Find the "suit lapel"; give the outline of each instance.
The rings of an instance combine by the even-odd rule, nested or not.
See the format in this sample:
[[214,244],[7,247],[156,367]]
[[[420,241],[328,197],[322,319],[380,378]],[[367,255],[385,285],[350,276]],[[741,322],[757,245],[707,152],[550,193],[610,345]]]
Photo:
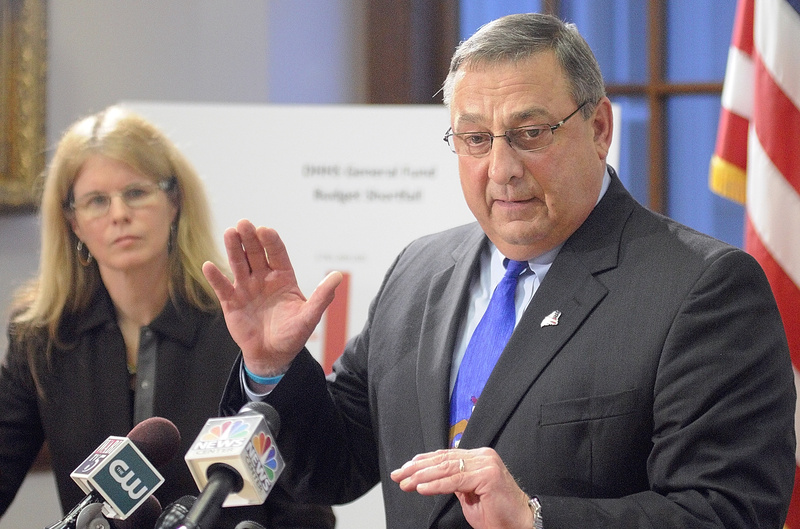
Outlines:
[[[615,267],[624,225],[632,210],[633,200],[616,178],[612,178],[612,183],[603,199],[584,223],[565,244],[527,309],[489,378],[462,438],[460,448],[490,446],[522,398],[541,373],[607,293],[606,287],[595,277],[597,273]],[[555,311],[561,312],[556,325],[542,325],[543,321]]]
[[425,449],[431,451],[446,447],[449,415],[449,383],[455,337],[460,325],[469,289],[481,249],[487,239],[476,223],[475,229],[452,254],[452,263],[434,276],[427,297],[419,341],[416,379],[417,383],[419,413],[422,420],[422,431]]
[[[460,442],[460,448],[490,447],[512,413],[533,383],[607,294],[607,288],[594,276],[616,266],[624,227],[636,203],[619,181],[613,169],[609,167],[612,179],[606,194],[581,227],[568,239],[522,317],[509,342],[491,374]],[[448,328],[458,325],[470,279],[480,247],[475,245],[467,266],[457,262],[446,289],[456,304],[452,306],[439,305],[436,312],[450,310],[451,316],[427,321],[423,333],[449,333],[446,339],[440,334],[437,348],[439,359],[436,364],[421,362],[425,356],[421,353],[417,380],[420,388],[420,406],[433,405],[438,423],[447,424],[449,371],[455,330]],[[427,524],[433,527],[451,503],[457,501],[454,495],[441,495],[436,498]],[[446,445],[444,428],[431,432],[432,424],[425,423],[425,448],[436,449]],[[557,325],[542,325],[542,321],[555,310],[561,311]],[[449,291],[454,286],[462,289],[460,296]],[[437,385],[435,390],[423,388],[425,383]],[[446,325],[447,328],[433,329],[427,325]],[[431,409],[420,409],[422,418]],[[429,303],[436,303],[435,296],[430,296]],[[430,369],[424,377],[420,375]]]
[[[560,254],[519,323],[490,376],[461,439],[459,447],[466,449],[490,446],[517,405],[538,376],[593,308],[604,297],[606,290],[594,278],[571,259],[563,259]],[[433,527],[439,516],[456,500],[454,495],[440,495],[436,499],[430,515],[428,525]],[[552,311],[554,306],[562,312],[558,325],[540,327],[540,321]],[[565,289],[559,287],[566,285],[575,285]],[[565,283],[564,278],[570,278],[571,282]],[[574,282],[576,275],[581,278]]]
[[[552,359],[606,294],[608,290],[577,263],[568,259],[560,259],[559,267],[553,267],[523,316],[491,374],[461,440],[460,448],[472,448],[492,445],[495,438],[520,400]],[[542,321],[555,311],[559,311],[558,324],[542,326]]]

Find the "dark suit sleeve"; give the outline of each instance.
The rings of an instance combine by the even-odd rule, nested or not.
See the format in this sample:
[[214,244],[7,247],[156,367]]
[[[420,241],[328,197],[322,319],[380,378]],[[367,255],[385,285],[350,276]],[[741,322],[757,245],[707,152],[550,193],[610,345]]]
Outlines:
[[653,397],[652,450],[646,464],[650,490],[617,499],[585,499],[547,496],[541,498],[546,529],[583,527],[646,528],[782,528],[793,486],[795,441],[793,423],[796,398],[790,358],[781,320],[764,274],[752,258],[740,251],[731,251],[715,257],[677,311],[660,356]]
[[[264,400],[276,409],[281,419],[281,426],[276,442],[287,464],[278,483],[283,485],[300,501],[322,504],[344,504],[356,499],[365,493],[379,481],[375,440],[370,429],[368,406],[349,403],[348,398],[341,398],[334,403],[321,366],[305,348],[295,359],[281,381]],[[222,415],[234,415],[247,400],[240,380],[241,355],[233,367],[226,387],[221,406]],[[340,364],[337,377],[358,378],[344,371]],[[359,391],[351,390],[350,396],[361,395]]]

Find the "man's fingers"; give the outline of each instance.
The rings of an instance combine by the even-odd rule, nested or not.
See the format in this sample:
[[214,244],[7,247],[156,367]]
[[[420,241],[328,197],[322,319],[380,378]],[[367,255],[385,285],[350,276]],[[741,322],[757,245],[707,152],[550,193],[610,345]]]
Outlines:
[[237,224],[236,228],[251,272],[257,274],[268,271],[270,267],[267,260],[267,255],[264,250],[270,251],[260,242],[255,226],[248,220],[242,219]]
[[443,450],[436,452],[418,455],[391,474],[391,478],[400,484],[401,489],[405,491],[416,491],[421,494],[429,495],[434,494],[450,493],[468,487],[468,470],[463,451]]
[[239,233],[236,228],[227,228],[224,233],[223,238],[230,268],[233,275],[236,280],[242,280],[250,275],[251,270],[247,257],[242,246],[242,241]]
[[460,460],[444,460],[437,464],[420,469],[400,483],[402,489],[406,491],[414,490],[420,494],[427,495],[445,494],[460,491],[471,491],[469,478],[469,474],[465,471],[460,471],[459,466]]
[[228,299],[233,295],[234,289],[230,281],[219,269],[214,263],[207,261],[202,265],[202,271],[207,280],[221,302]]
[[343,279],[341,272],[337,271],[331,272],[323,279],[312,293],[309,299],[310,305],[314,307],[314,310],[324,311],[333,300],[335,296],[335,290]]
[[292,270],[291,262],[285,246],[277,231],[271,228],[260,226],[255,231],[255,235],[258,239],[260,245],[266,252],[269,267],[277,271]]

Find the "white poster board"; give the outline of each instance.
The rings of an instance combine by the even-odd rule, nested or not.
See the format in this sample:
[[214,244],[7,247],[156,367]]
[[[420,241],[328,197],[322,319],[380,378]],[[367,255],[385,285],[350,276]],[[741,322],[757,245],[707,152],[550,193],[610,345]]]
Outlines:
[[[462,198],[457,172],[457,160],[442,139],[449,125],[449,114],[444,106],[380,106],[358,105],[305,106],[164,104],[135,102],[125,104],[153,121],[173,140],[195,166],[206,184],[221,246],[223,231],[243,218],[278,230],[286,245],[303,292],[308,294],[330,270],[340,270],[351,275],[347,336],[357,333],[365,320],[369,302],[395,256],[414,238],[474,220]],[[311,343],[311,352],[321,360],[320,345]]]
[[[366,318],[368,307],[394,257],[414,238],[475,220],[464,203],[457,172],[457,159],[442,139],[449,126],[449,111],[442,105],[332,105],[328,106],[220,105],[130,102],[125,105],[156,123],[178,146],[198,170],[207,187],[220,244],[224,230],[242,218],[277,229],[287,246],[301,288],[307,296],[330,270],[340,270],[348,275],[347,291],[337,290],[337,299],[348,303],[328,311],[308,347],[322,364],[332,311],[339,312],[336,322],[348,338],[359,332]],[[349,529],[380,529],[385,527],[380,489],[376,488],[363,498],[346,506],[335,507],[338,527]],[[611,164],[616,166],[618,150],[612,148]]]

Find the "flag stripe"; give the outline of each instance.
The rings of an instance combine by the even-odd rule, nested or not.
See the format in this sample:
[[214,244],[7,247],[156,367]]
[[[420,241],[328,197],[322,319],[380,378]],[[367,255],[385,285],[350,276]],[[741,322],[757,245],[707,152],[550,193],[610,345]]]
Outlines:
[[[755,92],[758,102],[753,112],[753,120],[758,140],[769,158],[781,174],[798,193],[800,193],[800,157],[796,154],[800,145],[800,111],[773,80],[769,73],[763,66],[760,55],[757,53],[754,70],[756,75]],[[800,47],[800,31],[797,38]]]
[[725,76],[722,94],[722,107],[746,119],[752,117],[753,101],[753,57],[732,45],[729,49]]
[[734,165],[743,170],[746,170],[747,158],[747,141],[749,121],[740,115],[738,115],[723,108],[720,114],[719,132],[715,148],[715,154],[729,163]]
[[725,78],[722,95],[722,108],[714,154],[710,164],[709,177],[709,186],[712,191],[731,200],[741,203],[745,203],[746,183],[747,140],[749,121],[752,115],[753,101],[753,77],[752,72],[754,0],[739,0],[737,7],[730,47],[728,53]]
[[[754,16],[754,106],[751,130],[748,140],[746,250],[756,257],[767,275],[783,320],[795,373],[800,365],[800,273],[800,247],[795,228],[800,225],[800,201],[798,180],[799,154],[794,153],[800,127],[800,65],[797,60],[797,44],[800,40],[800,19],[797,8],[783,0],[756,0]],[[800,529],[800,483],[795,483],[786,524],[791,529]],[[795,423],[796,435],[799,424]]]
[[800,61],[797,60],[800,47],[800,13],[784,0],[759,0],[756,4],[754,35],[755,47],[771,77],[796,107],[800,108]]
[[783,319],[784,326],[789,344],[793,365],[800,366],[800,316],[800,289],[773,257],[764,245],[753,228],[752,223],[746,222],[748,246],[748,252],[756,258],[764,270],[775,294],[778,307],[782,315],[787,315]]
[[796,284],[800,284],[800,249],[798,229],[800,225],[800,197],[779,172],[762,149],[751,128],[751,134],[749,139],[747,181],[747,213],[760,240],[770,253]]
[[746,54],[752,56],[753,52],[754,0],[740,0],[737,5],[732,36],[732,43]]

